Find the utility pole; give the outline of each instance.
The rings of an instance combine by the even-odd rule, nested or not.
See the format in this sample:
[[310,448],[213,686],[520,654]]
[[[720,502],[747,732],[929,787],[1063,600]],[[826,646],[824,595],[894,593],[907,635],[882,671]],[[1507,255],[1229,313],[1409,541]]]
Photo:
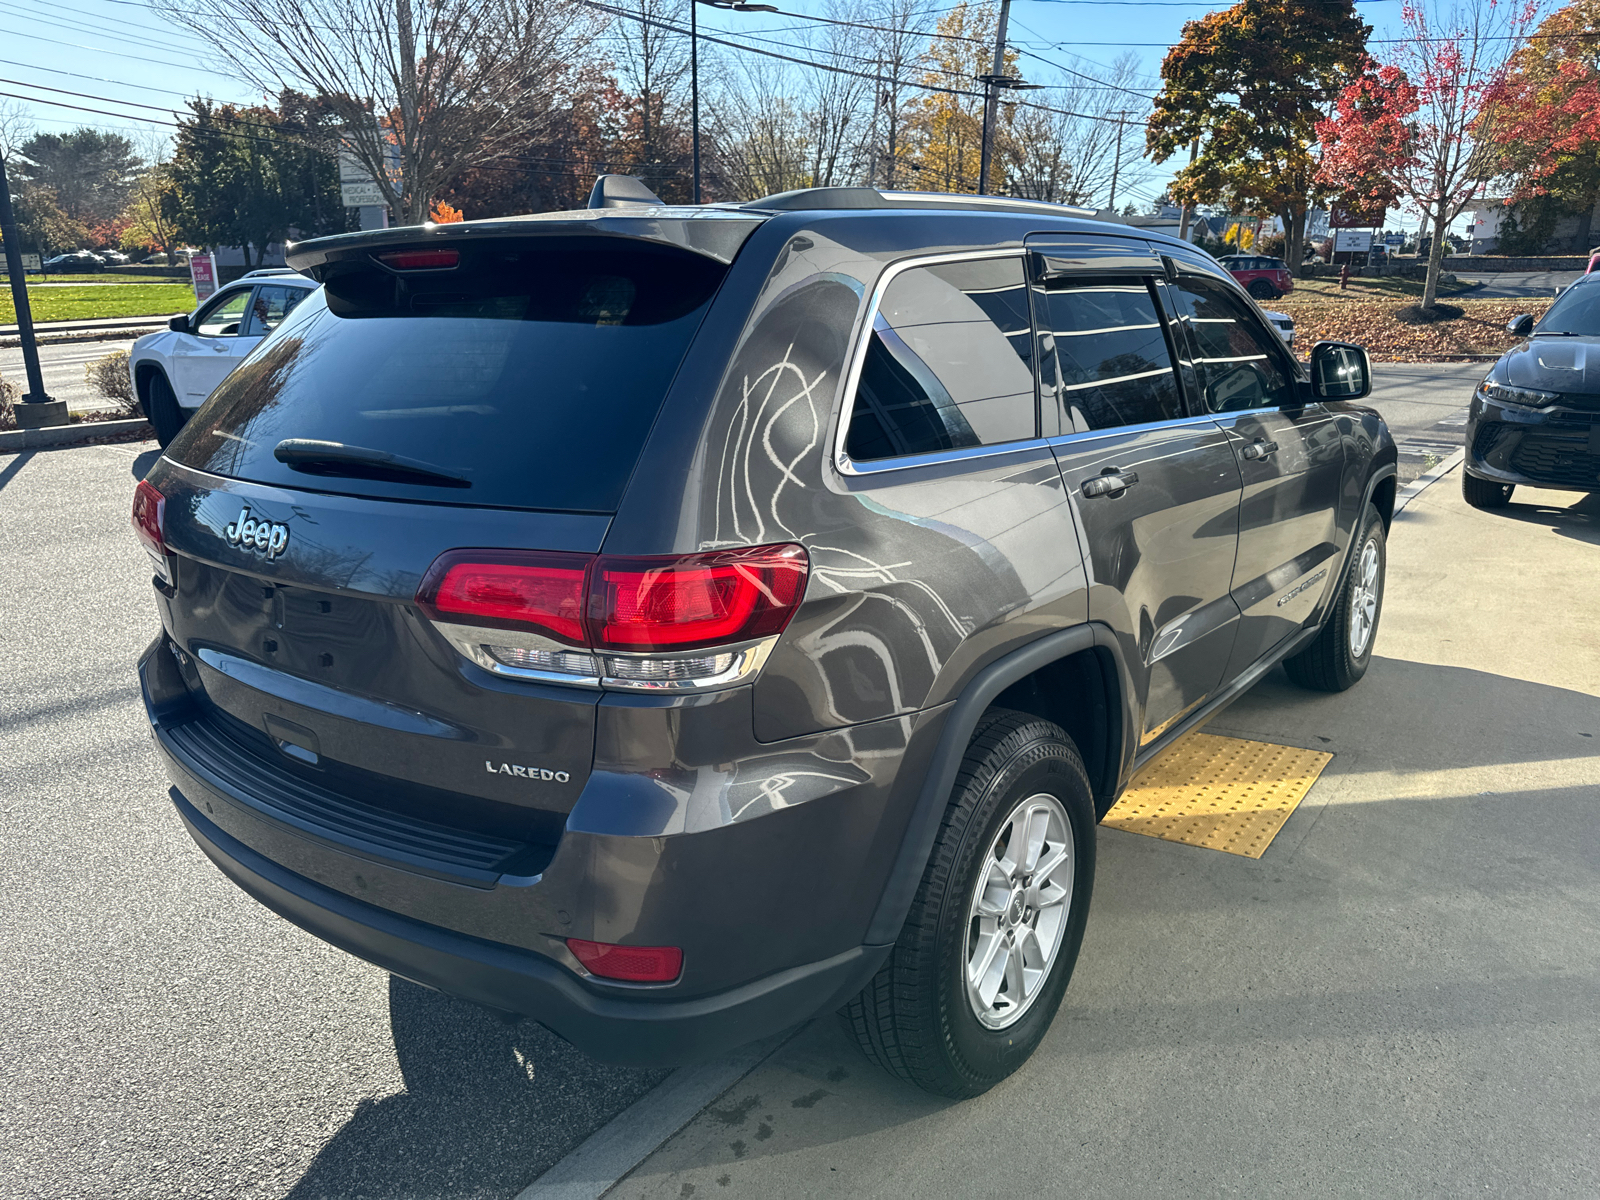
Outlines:
[[1108,207],[1114,218],[1115,214],[1115,200],[1120,170],[1120,161],[1121,149],[1126,118],[1129,110],[1121,110],[1117,113],[1118,123],[1113,170]]
[[[1186,201],[1180,210],[1180,225],[1179,240],[1187,241],[1191,219],[1191,207]],[[1191,167],[1197,159],[1198,138],[1194,138],[1191,143],[1189,162]]]
[[994,129],[998,107],[998,94],[1005,75],[1004,55],[1009,16],[1010,0],[1001,0],[990,76],[984,81],[986,94],[981,143],[980,170],[977,191],[980,195],[987,194],[992,158]]
[[53,401],[45,391],[23,270],[20,242],[7,180],[4,155],[0,153],[0,237],[3,241],[24,362],[28,390],[22,398],[24,403],[14,410],[18,428],[37,428],[68,424],[66,401]]

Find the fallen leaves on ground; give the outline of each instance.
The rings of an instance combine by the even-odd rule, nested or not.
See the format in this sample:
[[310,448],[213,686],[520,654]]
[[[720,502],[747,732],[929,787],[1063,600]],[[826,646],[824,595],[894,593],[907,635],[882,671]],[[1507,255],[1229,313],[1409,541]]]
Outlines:
[[1497,356],[1518,342],[1504,331],[1511,318],[1523,312],[1540,317],[1552,302],[1548,300],[1454,300],[1463,310],[1463,316],[1426,325],[1406,325],[1394,315],[1403,305],[1388,301],[1310,299],[1297,301],[1292,295],[1271,302],[1266,306],[1285,313],[1295,319],[1296,350],[1307,357],[1315,343],[1322,340],[1350,341],[1366,347],[1372,359],[1381,362],[1426,362],[1451,357],[1477,355]]

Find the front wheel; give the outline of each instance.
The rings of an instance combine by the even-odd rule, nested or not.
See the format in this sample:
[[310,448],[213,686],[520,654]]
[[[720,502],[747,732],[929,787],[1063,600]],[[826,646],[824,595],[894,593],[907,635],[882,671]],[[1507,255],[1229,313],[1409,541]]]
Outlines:
[[1486,510],[1503,508],[1509,504],[1515,485],[1504,484],[1489,480],[1481,479],[1468,473],[1463,468],[1462,481],[1463,498],[1472,507]]
[[185,415],[179,406],[172,388],[163,374],[155,373],[149,381],[146,400],[148,416],[159,444],[163,449],[167,447],[185,423]]
[[1308,689],[1332,692],[1346,691],[1364,676],[1371,660],[1381,610],[1386,572],[1386,534],[1381,514],[1369,504],[1355,543],[1355,551],[1335,605],[1317,638],[1300,653],[1284,661],[1284,667],[1293,682]]
[[894,1074],[938,1094],[964,1099],[986,1091],[1025,1063],[1048,1030],[1075,965],[1093,888],[1095,819],[1092,791],[1078,751],[1060,727],[1023,713],[991,709],[972,739],[928,866],[895,949],[880,971],[840,1014],[868,1057]]

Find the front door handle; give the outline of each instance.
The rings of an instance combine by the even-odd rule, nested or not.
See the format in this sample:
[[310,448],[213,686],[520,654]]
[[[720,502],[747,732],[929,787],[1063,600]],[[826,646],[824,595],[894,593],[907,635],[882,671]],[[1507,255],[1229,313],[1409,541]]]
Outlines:
[[1247,460],[1263,460],[1275,453],[1280,448],[1275,441],[1258,440],[1242,449],[1241,456]]
[[1085,498],[1120,495],[1129,487],[1139,482],[1137,472],[1109,469],[1100,475],[1084,481],[1081,485],[1081,493]]

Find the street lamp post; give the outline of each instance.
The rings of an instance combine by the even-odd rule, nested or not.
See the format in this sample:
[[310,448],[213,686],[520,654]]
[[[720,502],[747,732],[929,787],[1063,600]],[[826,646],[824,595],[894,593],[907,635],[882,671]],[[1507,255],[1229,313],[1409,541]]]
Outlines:
[[52,401],[45,390],[33,327],[22,262],[20,242],[6,177],[4,156],[0,154],[0,238],[3,238],[6,264],[10,280],[28,390],[23,397],[24,404],[13,411],[19,428],[32,428],[68,424],[66,401]]
[[985,100],[981,139],[979,180],[976,188],[978,195],[987,194],[993,151],[994,129],[1001,90],[1033,90],[1042,85],[1026,83],[1018,77],[1005,73],[1004,56],[1009,15],[1010,0],[1001,0],[991,73],[974,77],[985,86]]
[[[697,43],[697,9],[700,4],[727,11],[742,12],[779,12],[775,6],[759,3],[749,3],[742,0],[690,0],[691,75],[692,202],[698,206],[702,201]],[[645,97],[645,103],[649,104],[649,97]]]

